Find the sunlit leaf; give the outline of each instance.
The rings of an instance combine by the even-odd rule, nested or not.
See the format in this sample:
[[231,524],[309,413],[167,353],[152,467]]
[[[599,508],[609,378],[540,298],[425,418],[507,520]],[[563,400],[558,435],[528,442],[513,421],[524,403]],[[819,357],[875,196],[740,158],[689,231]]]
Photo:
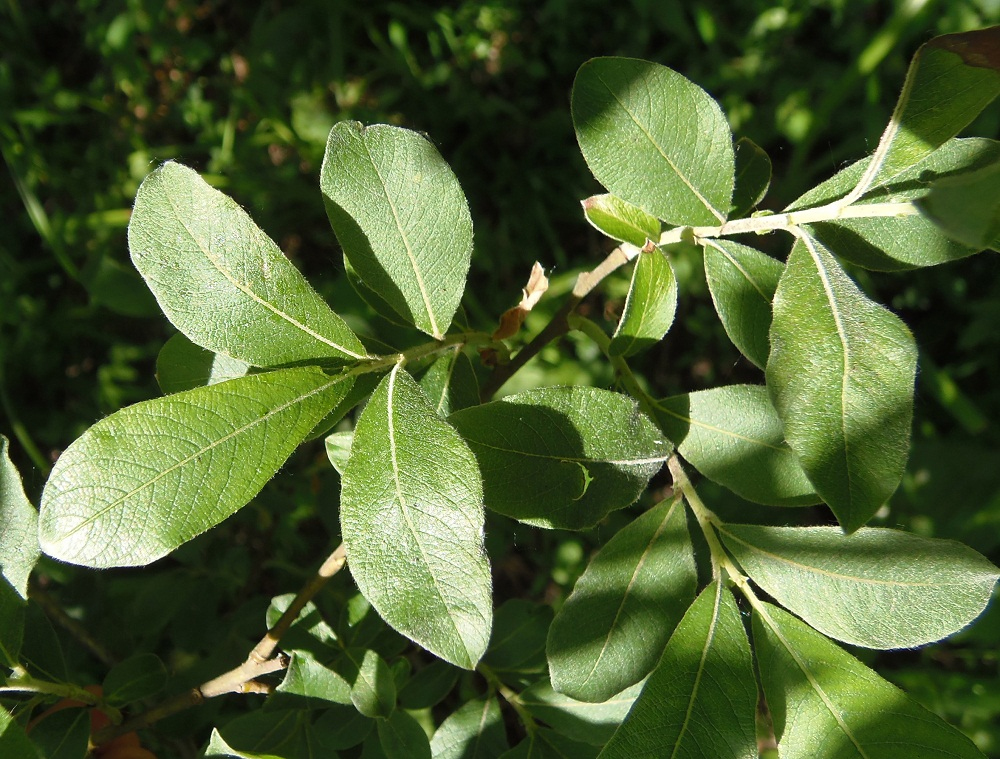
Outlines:
[[147,565],[225,519],[256,495],[310,430],[348,391],[352,378],[329,376],[315,368],[277,370],[134,404],[98,422],[66,449],[58,459],[42,494],[39,533],[43,551],[60,560],[92,567]]
[[547,651],[552,683],[557,690],[582,701],[602,702],[641,679],[652,670],[675,626],[694,597],[697,577],[683,503],[680,499],[667,500],[621,529],[594,557],[554,619],[548,635]]
[[22,600],[27,600],[28,577],[40,555],[37,530],[38,514],[25,493],[20,475],[9,455],[9,440],[0,434],[0,527],[0,576],[15,590]]
[[672,325],[677,308],[678,292],[676,279],[671,263],[661,251],[657,249],[650,252],[640,253],[635,260],[632,278],[621,319],[610,343],[609,352],[611,356],[631,356],[651,347],[661,340]]
[[611,238],[643,248],[649,240],[656,242],[659,238],[662,225],[658,219],[633,205],[612,194],[594,195],[581,202],[587,221],[599,231]]
[[778,602],[827,635],[851,644],[873,648],[910,648],[941,639],[969,624],[985,609],[1000,571],[981,555],[959,542],[923,538],[896,530],[864,528],[849,536],[834,527],[769,527],[726,524],[718,529],[722,539],[747,574]]
[[390,625],[434,653],[460,667],[472,669],[484,653],[489,639],[492,614],[491,582],[488,562],[483,551],[483,498],[476,458],[456,432],[441,418],[416,382],[397,366],[377,387],[356,425],[351,454],[343,478],[341,521],[350,571],[363,594]]

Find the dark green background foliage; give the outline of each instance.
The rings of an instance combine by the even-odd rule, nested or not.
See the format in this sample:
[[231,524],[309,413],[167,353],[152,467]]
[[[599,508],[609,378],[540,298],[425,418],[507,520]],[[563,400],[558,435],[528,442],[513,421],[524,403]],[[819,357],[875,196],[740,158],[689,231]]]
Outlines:
[[[390,123],[426,132],[452,167],[470,200],[476,240],[464,309],[474,328],[490,330],[502,310],[514,305],[534,259],[551,269],[553,293],[567,292],[575,272],[598,261],[606,243],[584,220],[578,201],[599,191],[574,142],[568,95],[577,68],[593,55],[633,55],[673,67],[718,98],[735,133],[758,142],[774,160],[775,190],[762,207],[780,209],[806,189],[875,147],[915,48],[933,35],[998,23],[1000,8],[991,0],[895,3],[636,0],[616,4],[594,0],[422,2],[119,0],[5,0],[0,7],[0,145],[7,170],[0,192],[5,227],[0,246],[0,425],[34,502],[54,457],[94,421],[126,404],[160,395],[153,376],[156,353],[172,331],[128,261],[125,232],[138,183],[163,159],[178,158],[242,204],[327,299],[360,330],[375,317],[349,286],[318,188],[320,162],[331,125],[346,119]],[[75,642],[65,647],[73,681],[100,682],[108,659],[154,651],[176,672],[170,688],[193,685],[239,662],[258,635],[269,596],[295,589],[336,537],[338,480],[319,442],[301,448],[262,494],[236,516],[147,569],[92,573],[44,561],[38,584],[100,643],[93,652]],[[851,270],[871,296],[891,306],[914,332],[921,351],[913,449],[903,485],[873,524],[961,540],[998,562],[1000,549],[1000,266],[991,252],[948,265],[889,277]],[[994,607],[968,631],[921,651],[862,654],[868,662],[1000,757],[1000,663],[995,652],[1000,612]],[[675,261],[682,295],[672,336],[643,357],[642,369],[658,397],[759,379],[761,374],[730,345],[713,312],[697,255]],[[610,525],[582,535],[539,531],[490,517],[486,527],[497,605],[513,597],[560,602],[584,568],[588,554],[629,517],[612,514]],[[610,369],[581,343],[567,338],[517,376],[525,384],[611,384]],[[216,699],[166,722],[160,731],[163,755],[191,756],[214,725],[241,713],[243,699]],[[582,307],[612,328],[628,282],[619,274]],[[370,617],[352,633],[389,658],[404,648],[403,640]],[[318,601],[333,620],[354,588],[345,572]],[[742,503],[706,481],[701,492],[726,519],[740,513]],[[776,523],[827,521],[826,511],[756,510]],[[994,105],[967,132],[988,137],[1000,133],[1000,112]],[[552,314],[544,300],[528,328]]]

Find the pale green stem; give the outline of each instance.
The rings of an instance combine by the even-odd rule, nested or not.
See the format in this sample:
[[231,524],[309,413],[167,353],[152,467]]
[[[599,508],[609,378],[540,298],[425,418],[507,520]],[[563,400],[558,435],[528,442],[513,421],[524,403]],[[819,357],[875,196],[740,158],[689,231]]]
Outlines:
[[529,736],[534,734],[537,728],[537,724],[532,716],[525,708],[520,700],[520,695],[504,684],[488,665],[480,664],[476,669],[488,682],[493,689],[500,694],[515,711],[525,728],[526,732]]

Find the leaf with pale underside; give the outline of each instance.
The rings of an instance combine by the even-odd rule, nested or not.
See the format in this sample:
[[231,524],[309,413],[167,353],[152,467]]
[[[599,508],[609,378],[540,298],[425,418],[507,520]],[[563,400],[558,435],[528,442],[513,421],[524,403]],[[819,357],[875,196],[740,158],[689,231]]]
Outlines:
[[784,759],[984,759],[983,755],[966,736],[917,703],[828,639],[778,607],[761,603],[753,615],[753,635],[763,689],[771,713],[780,756]]
[[128,241],[133,263],[147,283],[168,319],[196,345],[256,366],[274,366],[320,359],[348,363],[368,355],[346,323],[334,313],[281,251],[234,200],[208,185],[194,170],[169,160],[147,177],[139,188],[128,230]]
[[849,536],[834,527],[770,527],[727,524],[718,528],[721,538],[752,580],[785,607],[828,636],[856,645],[880,649],[915,647],[944,638],[970,623],[985,609],[1000,573],[994,565],[969,547],[953,541],[929,539],[890,529],[864,528]]
[[638,59],[605,57],[590,60],[578,70],[571,96],[571,108],[578,141],[591,172],[612,194],[671,224],[718,225],[725,221],[733,193],[735,171],[732,138],[725,116],[714,98],[680,74],[664,66]]
[[658,219],[639,208],[611,194],[602,194],[593,196],[582,201],[585,218],[596,229],[611,238],[643,248],[649,240],[658,241],[662,225]]
[[40,555],[37,533],[38,513],[25,494],[20,474],[11,460],[9,452],[9,440],[0,434],[0,577],[8,582],[22,600],[27,601],[28,578]]
[[548,634],[547,651],[552,685],[560,692],[582,701],[602,702],[646,676],[654,666],[674,628],[695,595],[697,576],[682,500],[676,499],[661,503],[620,530],[595,556],[555,617]]
[[658,248],[648,252],[641,252],[635,260],[632,278],[621,318],[609,345],[609,355],[629,357],[648,349],[657,343],[665,336],[673,322],[677,307],[678,293],[676,277],[669,259]]
[[872,162],[858,186],[863,189],[889,181],[924,158],[957,134],[1000,94],[1000,25],[985,29],[938,36],[923,45],[912,59],[900,96],[889,123],[873,156]]
[[492,619],[491,581],[488,562],[483,550],[484,513],[481,480],[474,455],[452,427],[440,417],[417,383],[397,365],[376,389],[356,424],[350,456],[344,473],[341,500],[341,525],[351,573],[362,593],[392,627],[445,660],[469,670],[474,667],[487,647]]
[[795,455],[785,441],[781,422],[763,386],[732,385],[676,396],[656,401],[658,419],[664,431],[675,441],[682,456],[702,474],[750,501],[775,506],[799,506],[817,503],[819,499]]
[[[1000,142],[984,138],[951,139],[918,163],[901,173],[886,184],[874,186],[851,206],[860,212],[876,213],[882,205],[891,214],[856,217],[842,217],[809,224],[807,228],[813,236],[843,259],[867,269],[886,271],[896,271],[941,264],[970,256],[983,247],[964,244],[954,239],[924,214],[911,207],[909,215],[897,215],[893,209],[899,205],[919,202],[937,182],[956,180],[996,164],[1000,159]],[[857,183],[871,161],[869,157],[847,167],[799,198],[785,210],[790,212],[825,205],[845,196]]]
[[465,196],[453,172],[430,141],[419,133],[389,125],[363,126],[356,122],[340,122],[330,131],[321,172],[321,187],[330,221],[347,258],[365,286],[396,312],[419,329],[436,338],[443,337],[453,319],[463,293],[472,253],[472,222]]
[[630,397],[609,391],[585,386],[538,388],[457,412],[448,418],[476,454],[484,484],[486,507],[528,524],[551,528],[580,529],[590,527],[610,512],[633,503],[670,453],[671,446]]
[[819,495],[831,508],[843,528],[850,533],[864,524],[898,487],[908,455],[917,354],[913,336],[899,318],[863,295],[824,246],[804,234],[793,246],[773,301],[774,315],[770,332],[771,350],[766,373],[771,399],[784,425],[785,437]]
[[954,177],[942,179],[933,183],[927,195],[917,200],[918,207],[948,235],[963,244],[977,249],[990,248],[1000,251],[1000,160],[977,171]]
[[704,262],[706,278],[712,299],[723,326],[734,345],[754,364],[762,369],[766,366],[769,350],[769,333],[772,317],[771,301],[784,268],[782,263],[753,248],[728,240],[704,240]]
[[706,588],[686,613],[667,645],[659,662],[625,720],[600,754],[600,759],[756,759],[758,755],[755,728],[757,692],[749,643],[735,599],[718,581]]
[[316,368],[295,368],[254,375],[135,404],[99,421],[64,451],[57,461],[42,494],[39,531],[42,550],[55,559],[91,567],[139,566],[150,563],[225,519],[254,497],[310,431],[347,392],[353,378],[328,375]]

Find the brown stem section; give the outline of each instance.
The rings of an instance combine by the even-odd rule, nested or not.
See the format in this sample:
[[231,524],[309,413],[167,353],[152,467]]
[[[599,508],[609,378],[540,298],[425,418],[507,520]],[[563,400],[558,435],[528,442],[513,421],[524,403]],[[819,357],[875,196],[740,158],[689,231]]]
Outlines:
[[319,569],[299,592],[278,621],[263,637],[250,653],[244,663],[224,674],[188,691],[179,694],[119,725],[112,725],[97,732],[92,738],[94,745],[101,745],[121,735],[151,726],[160,720],[201,703],[206,699],[229,693],[258,693],[271,691],[268,685],[257,682],[256,678],[288,668],[289,659],[284,653],[274,654],[282,637],[298,617],[304,607],[333,576],[342,569],[346,562],[345,546],[341,543],[327,558]]

